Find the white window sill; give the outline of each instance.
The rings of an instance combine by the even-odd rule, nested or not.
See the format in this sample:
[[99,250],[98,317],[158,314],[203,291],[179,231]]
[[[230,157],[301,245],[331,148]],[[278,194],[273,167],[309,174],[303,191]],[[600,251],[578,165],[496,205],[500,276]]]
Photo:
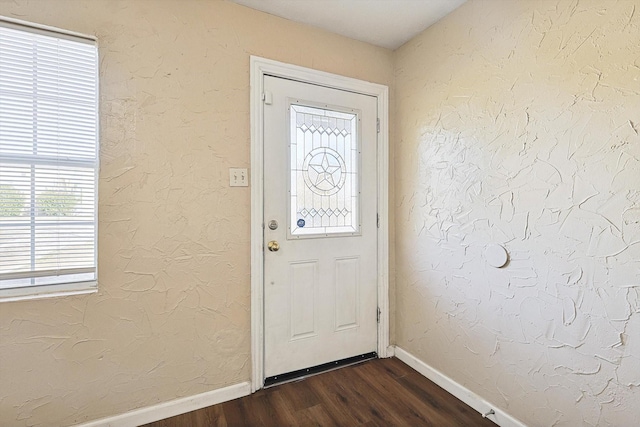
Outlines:
[[5,302],[29,300],[49,298],[96,293],[97,291],[97,281],[91,281],[89,282],[73,283],[53,285],[36,286],[20,288],[4,289],[0,289],[0,303]]

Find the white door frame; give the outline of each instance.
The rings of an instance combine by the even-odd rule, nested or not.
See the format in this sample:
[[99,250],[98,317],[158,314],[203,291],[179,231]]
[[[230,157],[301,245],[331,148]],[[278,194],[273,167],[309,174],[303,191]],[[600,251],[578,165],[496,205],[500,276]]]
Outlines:
[[250,59],[251,84],[250,93],[251,123],[251,360],[252,372],[251,377],[252,393],[264,386],[264,250],[263,234],[264,222],[263,213],[264,209],[263,164],[264,136],[263,132],[264,116],[263,108],[264,76],[269,75],[369,95],[376,97],[379,122],[379,129],[377,145],[377,201],[379,220],[379,226],[377,230],[377,258],[378,272],[377,283],[378,305],[380,312],[378,327],[378,343],[377,352],[380,357],[389,357],[392,353],[389,344],[389,278],[388,195],[389,183],[388,90],[386,86],[253,56]]

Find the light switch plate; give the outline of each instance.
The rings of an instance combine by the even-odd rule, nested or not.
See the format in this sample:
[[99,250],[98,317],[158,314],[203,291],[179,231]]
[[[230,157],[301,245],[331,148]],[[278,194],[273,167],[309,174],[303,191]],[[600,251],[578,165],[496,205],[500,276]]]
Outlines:
[[230,181],[229,185],[232,187],[246,187],[249,185],[248,180],[248,168],[229,168],[229,177]]

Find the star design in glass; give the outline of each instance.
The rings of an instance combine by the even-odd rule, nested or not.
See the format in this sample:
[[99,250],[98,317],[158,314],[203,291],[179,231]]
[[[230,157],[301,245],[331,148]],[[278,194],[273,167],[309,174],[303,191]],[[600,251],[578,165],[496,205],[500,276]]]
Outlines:
[[[314,184],[317,188],[328,189],[334,188],[336,185],[335,174],[339,172],[341,168],[337,159],[324,153],[322,156],[318,156],[309,163],[309,167],[317,174],[316,179]],[[327,182],[328,186],[323,183]]]

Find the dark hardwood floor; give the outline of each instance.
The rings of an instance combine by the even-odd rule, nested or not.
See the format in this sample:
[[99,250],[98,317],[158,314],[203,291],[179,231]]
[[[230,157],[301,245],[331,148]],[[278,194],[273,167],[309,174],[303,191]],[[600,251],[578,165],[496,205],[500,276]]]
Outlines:
[[442,389],[396,358],[374,360],[313,376],[302,380],[273,387],[248,396],[149,424],[144,427],[203,427],[216,426],[225,427],[248,426],[344,426],[348,427],[399,426],[434,426],[443,427],[452,426],[495,427],[494,423],[481,417],[477,412]]

